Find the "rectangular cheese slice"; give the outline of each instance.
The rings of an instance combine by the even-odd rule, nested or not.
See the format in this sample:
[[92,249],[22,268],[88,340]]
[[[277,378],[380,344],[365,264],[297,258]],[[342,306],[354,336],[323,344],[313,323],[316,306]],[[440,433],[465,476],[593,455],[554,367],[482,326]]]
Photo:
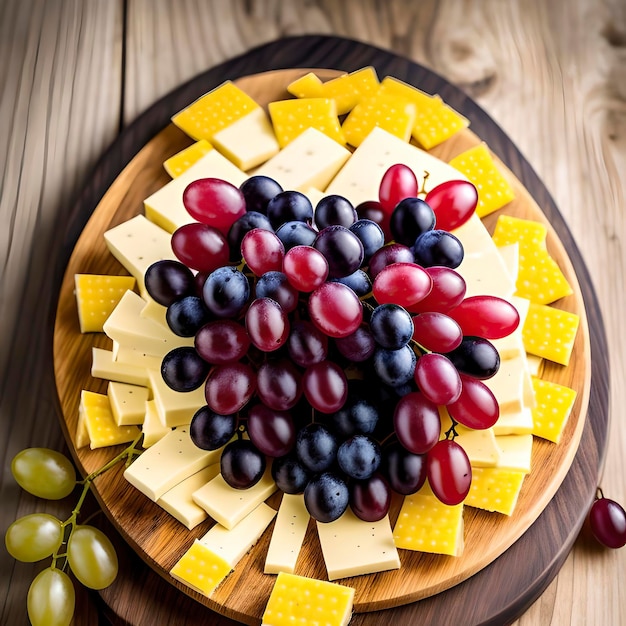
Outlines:
[[[324,626],[347,626],[351,618],[355,590],[349,587],[329,582],[281,572],[277,577],[262,617],[262,626],[291,626],[295,624],[324,624]],[[323,614],[323,621],[317,618]]]
[[498,250],[489,232],[479,217],[474,213],[465,223],[451,232],[460,240],[463,245],[465,255],[475,254],[479,255],[491,250]]
[[523,435],[509,435],[496,437],[496,441],[501,453],[497,465],[500,469],[508,469],[521,471],[530,474],[531,468],[533,437],[530,433]]
[[132,291],[127,291],[104,324],[104,332],[109,338],[123,346],[131,347],[135,350],[155,356],[162,357],[173,348],[184,345],[193,346],[193,338],[183,338],[176,335],[168,329],[152,321],[141,317],[141,311],[145,305],[145,301]]
[[248,489],[236,489],[228,485],[220,474],[192,494],[194,502],[200,506],[214,519],[225,528],[232,529],[245,517],[276,490],[276,486],[271,476],[271,472],[268,467],[261,479],[253,486]]
[[315,128],[308,128],[270,160],[255,170],[255,175],[261,175],[268,176],[276,180],[286,190],[293,190],[305,192],[312,187],[323,190],[339,170],[350,157],[350,151]]
[[131,346],[122,346],[116,341],[112,341],[112,355],[115,361],[120,364],[129,365],[147,370],[154,369],[160,369],[162,361],[162,357],[149,354],[135,349]]
[[149,397],[149,389],[146,387],[111,381],[107,388],[107,394],[109,398],[114,419],[118,426],[137,425],[142,425],[145,415],[145,404]]
[[178,392],[170,388],[163,379],[160,370],[148,370],[149,385],[154,398],[156,410],[162,425],[171,428],[189,424],[197,410],[206,404],[204,385],[190,392]]
[[317,522],[318,534],[329,580],[330,580],[400,568],[400,560],[393,538],[388,515],[376,522],[363,522],[348,508],[340,518],[332,522],[326,523]]
[[198,525],[208,517],[206,511],[197,505],[192,498],[192,493],[214,478],[220,472],[220,463],[215,463],[190,476],[174,487],[165,493],[157,500],[157,504],[169,513],[190,530]]
[[142,215],[138,215],[105,232],[104,237],[107,246],[112,254],[136,280],[141,294],[145,294],[144,274],[151,264],[162,259],[176,259],[171,247],[171,238],[169,233],[148,220]]
[[339,172],[327,188],[316,186],[321,189],[325,189],[328,194],[337,194],[346,197],[355,206],[365,201],[378,199],[379,185],[384,174],[391,165],[402,162],[414,171],[419,182],[423,182],[425,172],[428,172],[428,190],[440,183],[453,179],[466,179],[463,175],[452,167],[413,145],[406,142],[381,128],[377,127],[371,131],[346,164]]
[[491,378],[484,381],[485,385],[493,392],[499,404],[501,413],[514,412],[521,411],[524,406],[524,378],[527,371],[524,358],[518,357],[519,358],[505,360],[501,361],[498,372]]
[[491,295],[510,300],[516,290],[515,282],[505,265],[504,261],[498,251],[494,247],[480,253],[465,254],[463,260],[456,270],[464,279],[466,284],[466,298],[474,296]]
[[121,363],[113,359],[113,352],[102,348],[92,347],[92,360],[91,375],[96,378],[144,386],[149,383],[148,373],[146,367],[137,366],[126,363]]
[[238,187],[248,176],[243,172],[217,150],[211,150],[192,165],[178,177],[172,180],[144,200],[145,217],[169,233],[173,232],[180,226],[195,221],[185,209],[182,198],[185,188],[192,182],[199,179],[210,177],[222,179]]
[[247,171],[265,162],[279,152],[280,147],[269,119],[264,109],[259,107],[252,110],[246,115],[215,134],[212,140],[217,149],[241,170]]
[[199,593],[209,597],[218,586],[228,575],[232,569],[229,563],[195,539],[191,546],[176,563],[170,571],[170,576]]
[[265,574],[276,574],[280,572],[293,573],[311,517],[304,503],[303,494],[285,494],[282,497],[266,558],[264,570]]
[[124,472],[124,477],[134,486],[152,500],[156,501],[167,491],[193,474],[218,461],[222,450],[206,451],[199,448],[191,441],[188,427],[180,427],[170,432],[159,441],[142,453]]
[[163,426],[159,418],[156,408],[154,400],[147,400],[145,404],[145,409],[144,418],[141,430],[143,434],[142,447],[146,448],[150,447],[169,433],[173,429]]
[[199,540],[201,544],[224,559],[233,569],[241,559],[253,546],[267,528],[276,515],[276,511],[264,503],[260,504],[240,520],[238,524],[229,529],[217,523]]
[[504,435],[520,435],[531,434],[533,431],[533,422],[532,409],[524,407],[520,410],[507,412],[501,412],[497,422],[492,428],[496,437]]
[[140,313],[140,316],[145,319],[149,319],[167,328],[168,328],[166,317],[167,307],[163,306],[158,303],[147,294],[142,297],[146,302]]

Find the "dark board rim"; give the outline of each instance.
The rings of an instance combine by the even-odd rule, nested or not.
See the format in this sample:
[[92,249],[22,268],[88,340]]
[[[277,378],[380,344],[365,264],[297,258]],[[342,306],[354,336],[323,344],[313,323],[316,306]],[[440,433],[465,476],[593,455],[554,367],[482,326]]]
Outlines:
[[[498,624],[509,623],[518,617],[538,598],[561,568],[584,522],[606,455],[608,426],[609,370],[607,342],[600,309],[590,275],[570,230],[547,189],[527,160],[494,120],[464,92],[434,72],[395,53],[356,40],[324,35],[304,35],[284,38],[259,46],[202,73],[183,84],[153,104],[120,133],[98,162],[81,194],[73,205],[55,267],[54,277],[57,295],[72,250],[86,223],[107,189],[125,166],[152,137],[168,125],[172,114],[224,80],[272,70],[312,67],[353,71],[367,65],[375,66],[379,76],[392,75],[432,93],[438,92],[447,103],[467,116],[473,129],[504,162],[531,193],[558,234],[567,251],[580,283],[589,322],[591,353],[591,383],[588,414],[578,453],[559,491],[534,524],[509,550],[484,570],[452,589],[419,602],[388,610],[390,618],[411,621],[420,619],[437,624],[438,607],[456,602],[456,614],[446,613],[448,623]],[[483,582],[490,576],[509,580],[507,594],[483,593],[490,587]],[[557,535],[549,547],[541,545],[540,528],[547,528]],[[52,338],[57,301],[49,311],[49,332],[50,360],[52,364]],[[523,571],[510,569],[510,563],[527,561],[529,553],[532,557]],[[575,506],[566,500],[573,491],[579,496]],[[459,602],[463,597],[472,599],[473,607],[470,611],[467,602]],[[362,614],[354,617],[357,624],[368,617]],[[53,396],[57,401],[57,415],[61,414],[55,388]]]

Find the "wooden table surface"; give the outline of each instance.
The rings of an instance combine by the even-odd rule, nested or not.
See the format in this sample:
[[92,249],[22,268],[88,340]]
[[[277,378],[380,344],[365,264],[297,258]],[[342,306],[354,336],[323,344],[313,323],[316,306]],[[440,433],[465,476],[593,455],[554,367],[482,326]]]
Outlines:
[[[65,449],[57,416],[49,340],[61,268],[55,262],[72,206],[98,159],[118,134],[149,105],[196,74],[258,45],[288,35],[319,33],[346,36],[394,51],[439,73],[475,99],[512,139],[545,183],[569,226],[593,278],[608,337],[611,378],[610,408],[612,415],[602,488],[607,496],[626,503],[626,430],[620,424],[626,399],[623,312],[626,308],[626,175],[626,4],[619,0],[487,0],[293,1],[269,0],[0,0],[0,254],[0,443],[1,465],[0,526],[2,533],[15,518],[40,509],[68,517],[75,499],[46,504],[20,491],[10,475],[10,461],[19,450],[32,445]],[[626,573],[626,550],[610,551],[597,547],[585,527],[559,574],[532,607],[515,623],[519,625],[626,624],[626,598],[618,589]],[[17,563],[0,547],[0,624],[26,625],[26,592],[40,566]],[[98,596],[79,591],[75,624],[98,623]]]

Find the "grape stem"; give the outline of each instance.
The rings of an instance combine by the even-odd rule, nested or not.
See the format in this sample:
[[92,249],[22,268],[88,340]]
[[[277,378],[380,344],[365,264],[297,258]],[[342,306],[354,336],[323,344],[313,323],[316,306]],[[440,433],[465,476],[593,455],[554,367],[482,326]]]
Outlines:
[[427,195],[426,187],[426,183],[429,177],[430,177],[430,173],[428,171],[424,171],[424,178],[420,189],[419,189],[417,194],[418,196],[423,195]]

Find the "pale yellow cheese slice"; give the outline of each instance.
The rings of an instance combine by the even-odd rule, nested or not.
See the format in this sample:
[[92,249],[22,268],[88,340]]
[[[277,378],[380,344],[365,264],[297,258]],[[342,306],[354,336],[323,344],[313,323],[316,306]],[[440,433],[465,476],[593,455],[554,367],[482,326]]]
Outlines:
[[144,418],[141,430],[143,434],[142,443],[142,448],[149,448],[171,432],[171,428],[164,426],[160,421],[154,400],[147,400],[145,404],[145,411]]
[[114,360],[112,351],[94,347],[92,349],[92,358],[91,375],[96,378],[143,386],[148,385],[149,380],[147,368],[141,366],[119,362]]
[[497,468],[515,470],[530,473],[531,469],[532,455],[533,437],[530,433],[523,435],[508,435],[496,437],[496,443],[500,450],[500,457],[497,464]]
[[170,388],[164,381],[160,370],[148,370],[149,384],[155,403],[156,410],[162,425],[171,428],[190,424],[193,416],[199,408],[206,404],[206,400],[203,385],[193,391],[181,393]]
[[145,404],[149,397],[149,392],[148,388],[130,384],[111,381],[107,388],[107,393],[110,403],[113,416],[117,426],[142,425],[145,415]]

